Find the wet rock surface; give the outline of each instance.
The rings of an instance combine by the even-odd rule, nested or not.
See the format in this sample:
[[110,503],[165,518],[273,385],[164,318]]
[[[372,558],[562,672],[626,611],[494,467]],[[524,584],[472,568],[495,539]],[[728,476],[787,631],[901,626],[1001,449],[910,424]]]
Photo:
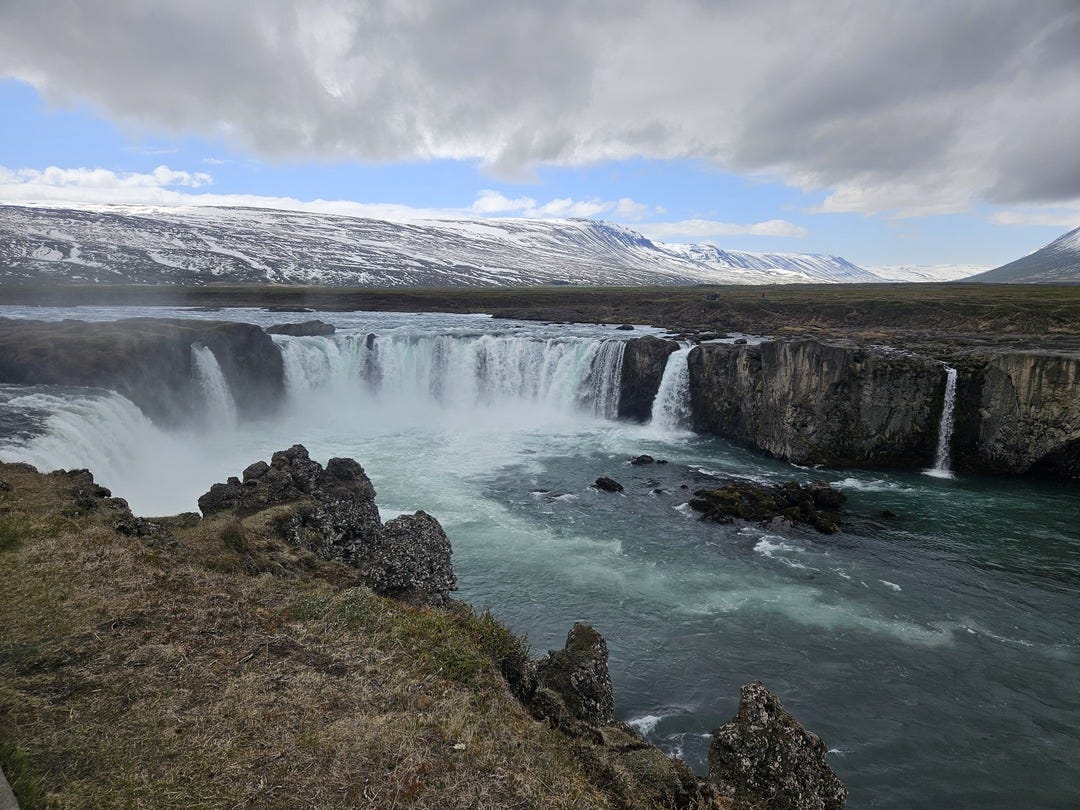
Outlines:
[[847,796],[846,788],[826,762],[826,746],[820,738],[808,731],[785,710],[778,699],[759,681],[741,687],[739,710],[735,718],[715,730],[709,753],[709,780],[722,793],[733,798],[735,808],[768,808],[772,810],[838,810],[843,807]]
[[602,476],[597,478],[593,485],[598,490],[611,493],[618,493],[623,492],[624,488],[619,482],[609,477]]
[[828,483],[815,483],[804,485],[791,481],[776,485],[766,485],[744,480],[735,480],[716,488],[696,490],[690,504],[691,508],[702,513],[703,519],[729,524],[736,519],[757,522],[766,522],[779,518],[798,524],[810,525],[824,533],[835,533],[841,509],[846,497],[842,491],[832,488]]
[[644,422],[650,419],[653,405],[669,355],[679,349],[679,344],[672,340],[664,340],[651,335],[647,335],[627,341],[623,358],[618,413],[618,417]]

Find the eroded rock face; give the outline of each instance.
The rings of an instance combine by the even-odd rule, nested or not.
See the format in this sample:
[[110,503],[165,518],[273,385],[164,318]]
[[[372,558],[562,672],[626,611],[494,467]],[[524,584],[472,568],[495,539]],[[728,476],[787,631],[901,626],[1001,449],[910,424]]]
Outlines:
[[733,798],[735,808],[768,808],[772,810],[840,810],[848,797],[846,788],[826,762],[826,747],[822,740],[799,724],[760,681],[742,686],[738,712],[735,718],[715,730],[709,753],[709,780],[724,794]]
[[538,690],[547,689],[559,696],[573,717],[586,723],[598,726],[613,722],[614,701],[612,685],[607,665],[608,653],[606,642],[600,633],[585,623],[576,623],[569,633],[563,650],[552,651],[538,663],[536,671]]
[[694,497],[690,502],[691,509],[703,513],[703,518],[721,523],[730,523],[735,519],[758,522],[768,522],[775,518],[781,518],[792,522],[810,525],[824,533],[836,532],[840,510],[846,498],[844,493],[823,482],[801,485],[793,481],[770,486],[744,480],[737,480],[713,489],[701,489],[694,492]]
[[375,501],[375,490],[363,469],[354,459],[330,458],[325,468],[311,459],[304,445],[298,445],[274,453],[269,464],[259,461],[245,469],[242,481],[235,477],[214,485],[197,501],[205,517],[228,513],[243,517],[275,507],[289,507],[279,522],[286,541],[330,559],[340,561],[359,568],[374,590],[380,594],[417,601],[445,602],[456,583],[451,563],[451,544],[436,519],[420,511],[413,516],[402,516],[383,525]]
[[1033,352],[1013,352],[980,358],[982,365],[972,406],[977,407],[968,446],[959,448],[960,461],[966,469],[989,472],[1038,473],[1068,478],[1080,478],[1080,355]]
[[668,357],[680,347],[675,341],[662,339],[649,335],[641,337],[627,341],[623,359],[618,413],[619,417],[645,422],[650,419],[653,402],[659,388]]
[[758,345],[705,344],[694,348],[688,355],[693,429],[726,437],[795,463],[859,466],[924,467],[933,461],[946,377],[943,366],[937,360],[883,349],[826,344],[811,340],[766,342]]
[[118,391],[156,419],[177,423],[202,407],[203,393],[193,366],[192,345],[207,346],[214,354],[241,414],[263,414],[273,411],[284,393],[284,364],[280,353],[270,337],[258,326],[242,323],[172,319],[131,318],[113,322],[91,323],[76,321],[50,322],[0,319],[0,382],[19,384],[51,384],[101,387]]

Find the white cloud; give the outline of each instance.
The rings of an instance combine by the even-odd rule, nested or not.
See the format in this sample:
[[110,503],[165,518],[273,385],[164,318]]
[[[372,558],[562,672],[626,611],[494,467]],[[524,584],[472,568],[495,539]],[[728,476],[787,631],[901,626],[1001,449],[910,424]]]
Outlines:
[[25,168],[13,170],[0,166],[0,182],[7,186],[24,186],[28,192],[43,191],[49,189],[84,189],[99,190],[107,193],[114,190],[122,192],[137,189],[165,188],[172,186],[195,188],[212,184],[212,177],[209,173],[173,170],[162,164],[149,173],[124,172],[120,173],[101,168],[63,168],[51,166],[42,170]]
[[486,189],[479,192],[478,196],[471,207],[472,211],[480,215],[517,212],[536,208],[536,201],[528,197],[521,197],[514,199],[510,199],[497,191]]
[[775,219],[749,224],[740,224],[700,219],[691,219],[682,221],[659,223],[642,223],[634,227],[651,239],[666,241],[677,239],[701,240],[729,236],[743,236],[747,235],[788,238],[801,238],[809,233],[806,228],[782,219]]
[[1070,230],[1080,226],[1080,204],[1069,208],[1053,208],[1045,209],[1031,208],[1019,210],[1007,210],[993,213],[988,217],[988,221],[997,225],[1028,226],[1042,226],[1055,227]]
[[486,189],[481,191],[468,211],[481,215],[514,214],[530,218],[594,218],[604,216],[614,216],[624,220],[637,219],[650,210],[649,206],[629,198],[623,198],[613,201],[606,201],[594,198],[586,200],[576,200],[570,197],[553,199],[545,203],[539,203],[533,198],[524,196],[512,199],[494,190]]
[[[998,0],[989,11],[984,0],[893,0],[887,3],[801,0],[622,2],[421,0],[398,3],[286,0],[242,4],[205,0],[152,4],[117,0],[77,3],[7,0],[0,4],[0,73],[31,82],[54,104],[85,100],[136,129],[209,135],[274,158],[313,157],[378,162],[448,158],[478,161],[496,175],[522,177],[540,165],[577,165],[630,157],[702,159],[740,173],[762,173],[829,194],[821,211],[891,212],[901,215],[967,210],[977,200],[1006,205],[1055,202],[1080,197],[1079,7],[1075,0]],[[580,213],[590,202],[572,201],[565,210]]]

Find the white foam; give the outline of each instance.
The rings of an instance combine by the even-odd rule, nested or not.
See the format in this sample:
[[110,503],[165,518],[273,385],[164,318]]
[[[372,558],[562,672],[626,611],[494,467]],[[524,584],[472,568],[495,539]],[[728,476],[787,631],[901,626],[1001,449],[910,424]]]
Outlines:
[[627,724],[644,736],[646,736],[654,731],[656,727],[667,715],[650,715],[628,720]]
[[878,581],[887,587],[899,593],[902,589],[901,586],[895,583],[883,579]]

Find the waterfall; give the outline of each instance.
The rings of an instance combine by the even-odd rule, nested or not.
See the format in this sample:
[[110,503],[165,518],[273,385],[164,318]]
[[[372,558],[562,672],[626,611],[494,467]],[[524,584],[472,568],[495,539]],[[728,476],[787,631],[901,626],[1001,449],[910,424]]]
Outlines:
[[206,346],[193,344],[191,348],[194,367],[203,395],[206,406],[206,420],[216,424],[235,425],[237,421],[237,409],[226,380],[218,362],[212,351]]
[[954,424],[954,415],[957,379],[957,370],[952,367],[946,366],[946,384],[941,418],[939,426],[938,439],[934,467],[923,472],[928,475],[943,478],[954,478],[950,468],[950,450]]
[[688,356],[692,347],[687,345],[669,355],[656,396],[653,403],[651,425],[663,431],[688,430],[690,421],[689,375]]
[[282,352],[288,393],[294,399],[318,390],[339,394],[360,393],[390,407],[429,403],[449,410],[531,403],[556,411],[584,413],[611,419],[617,415],[625,341],[618,339],[566,338],[534,339],[504,335],[390,334],[374,337],[358,335],[301,338],[274,336]]

